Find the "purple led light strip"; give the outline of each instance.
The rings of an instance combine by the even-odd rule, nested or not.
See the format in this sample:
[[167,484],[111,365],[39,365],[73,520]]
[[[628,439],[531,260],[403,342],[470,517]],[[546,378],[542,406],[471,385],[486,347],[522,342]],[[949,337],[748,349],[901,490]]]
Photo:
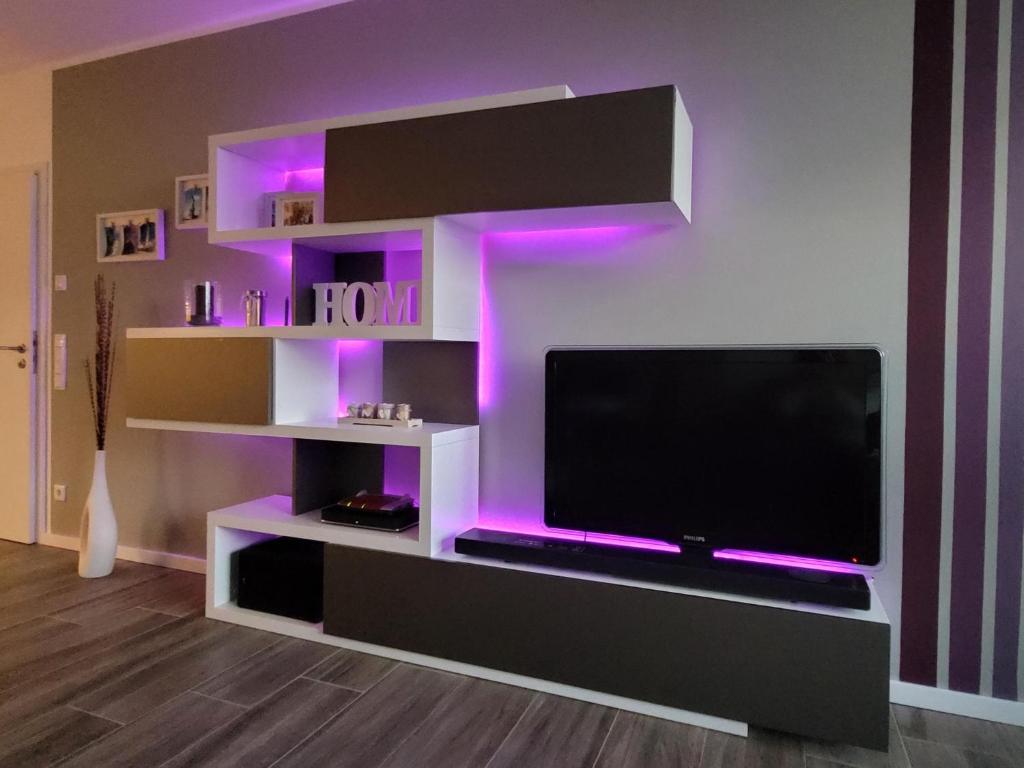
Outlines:
[[862,572],[856,566],[840,562],[785,555],[738,550],[725,549],[714,551],[713,556],[718,559],[739,561],[826,572],[855,574]]
[[[509,520],[507,526],[481,525],[482,529],[508,533],[522,533],[569,541],[588,542],[634,549],[672,553],[679,553],[683,550],[677,545],[658,540],[566,529],[555,529]],[[785,555],[739,550],[724,549],[712,551],[715,559],[738,561],[789,568],[794,568],[826,572],[855,574],[862,572],[857,566],[841,562]]]
[[566,529],[553,529],[515,522],[510,525],[499,527],[480,525],[480,529],[506,533],[519,533],[563,540],[604,544],[628,548],[677,553],[681,551],[678,546],[658,540],[581,531]]

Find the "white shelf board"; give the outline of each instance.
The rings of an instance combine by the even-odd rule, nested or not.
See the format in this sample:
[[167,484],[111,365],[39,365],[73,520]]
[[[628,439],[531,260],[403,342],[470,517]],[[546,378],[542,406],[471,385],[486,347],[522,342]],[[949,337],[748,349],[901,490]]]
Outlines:
[[454,222],[477,232],[494,234],[571,229],[594,229],[617,228],[655,229],[678,226],[688,219],[688,214],[673,201],[662,202],[585,206],[558,208],[462,213],[442,216],[438,218]]
[[232,326],[216,326],[196,327],[190,326],[139,328],[127,328],[127,339],[211,338],[267,338],[293,340],[332,340],[425,341],[439,340],[450,341],[478,341],[479,333],[473,329],[435,327],[433,331],[422,325],[382,325],[378,326],[268,326],[254,327]]
[[377,251],[405,251],[422,249],[424,231],[435,221],[451,221],[478,233],[502,233],[619,227],[658,228],[678,226],[689,217],[674,201],[655,203],[589,206],[566,208],[464,213],[422,219],[307,225],[293,227],[211,231],[210,243],[256,253],[278,255],[295,244],[333,253]]
[[274,495],[210,512],[207,521],[214,526],[341,545],[414,555],[422,554],[418,526],[399,532],[387,532],[321,523],[318,510],[299,515],[291,514],[291,497],[283,495]]
[[303,639],[324,642],[329,636],[323,634],[322,625],[291,618],[239,607],[233,601],[206,609],[206,617],[208,618]]
[[265,227],[259,228],[209,231],[209,243],[260,253],[275,254],[296,244],[333,253],[377,251],[397,251],[418,250],[422,247],[423,231],[432,224],[430,218],[316,224],[287,227]]
[[134,428],[189,432],[306,439],[328,441],[426,448],[477,439],[480,427],[473,425],[460,425],[427,422],[418,428],[409,428],[374,426],[339,423],[334,419],[318,420],[283,424],[261,425],[250,425],[127,418],[127,427]]

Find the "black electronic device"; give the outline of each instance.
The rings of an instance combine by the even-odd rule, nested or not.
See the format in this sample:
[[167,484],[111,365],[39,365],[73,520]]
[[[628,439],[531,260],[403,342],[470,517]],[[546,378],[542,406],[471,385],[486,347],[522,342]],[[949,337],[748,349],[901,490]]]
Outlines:
[[552,349],[546,354],[545,523],[548,527],[654,539],[690,547],[743,550],[869,565],[881,562],[882,380],[880,351],[870,348],[602,348]]
[[393,510],[386,510],[347,506],[343,504],[334,504],[321,509],[321,520],[325,523],[370,529],[391,532],[400,532],[418,525],[419,519],[419,508],[414,506],[406,506]]
[[239,607],[311,622],[320,622],[323,618],[323,562],[324,546],[322,542],[282,537],[254,544],[235,553],[237,581],[236,602]]
[[870,606],[870,591],[865,577],[858,573],[836,573],[714,558],[707,552],[698,552],[689,557],[673,552],[665,552],[535,535],[473,528],[455,538],[455,553],[527,564],[607,574],[620,577],[765,598],[867,610]]

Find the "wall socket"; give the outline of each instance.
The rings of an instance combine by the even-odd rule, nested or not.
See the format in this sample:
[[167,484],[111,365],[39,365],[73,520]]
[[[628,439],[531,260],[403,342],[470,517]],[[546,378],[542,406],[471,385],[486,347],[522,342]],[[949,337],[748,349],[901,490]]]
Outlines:
[[62,502],[66,501],[66,491],[67,493],[66,485],[60,484],[55,484],[53,487],[53,499],[58,502]]

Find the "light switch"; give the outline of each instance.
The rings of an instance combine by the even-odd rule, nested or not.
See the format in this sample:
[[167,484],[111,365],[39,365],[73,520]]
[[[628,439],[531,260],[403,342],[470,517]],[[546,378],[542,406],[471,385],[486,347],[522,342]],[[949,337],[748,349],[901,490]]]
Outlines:
[[54,276],[54,291],[67,291],[67,275],[63,274],[58,274]]
[[67,339],[65,334],[55,334],[53,344],[54,353],[53,370],[53,386],[55,390],[65,390],[67,385]]

